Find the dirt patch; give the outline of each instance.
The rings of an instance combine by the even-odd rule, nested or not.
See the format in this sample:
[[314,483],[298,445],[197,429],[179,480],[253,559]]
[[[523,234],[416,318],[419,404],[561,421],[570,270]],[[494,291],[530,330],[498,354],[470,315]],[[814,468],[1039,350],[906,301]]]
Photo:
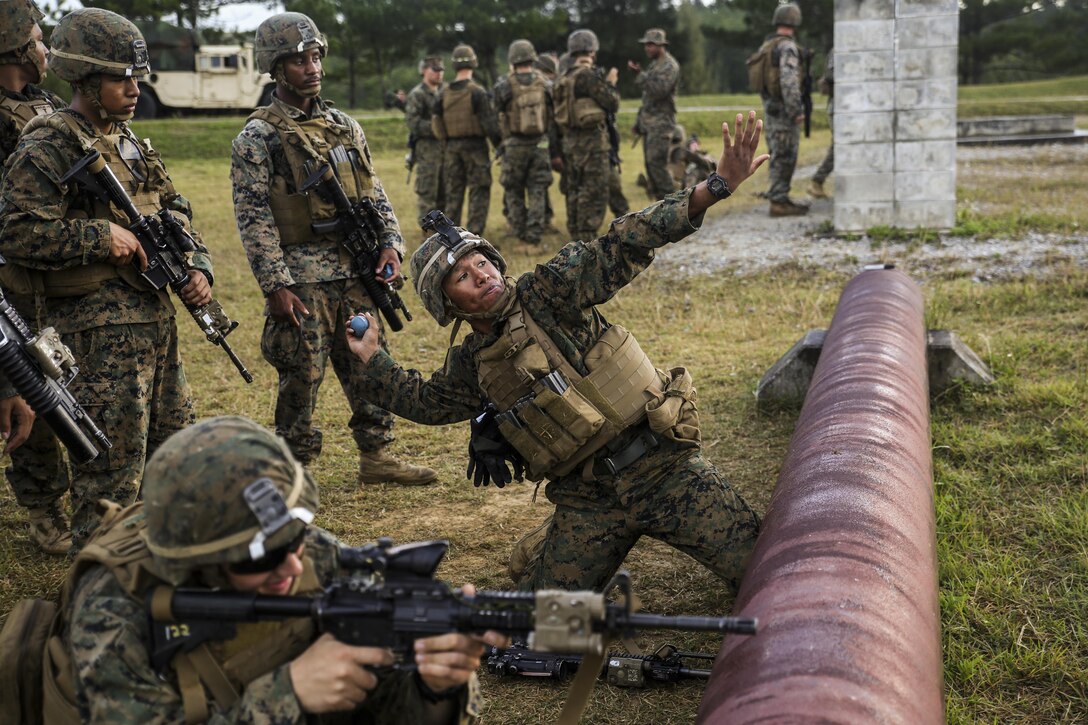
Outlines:
[[[712,211],[702,229],[683,243],[662,249],[656,265],[691,274],[731,272],[739,276],[764,272],[784,265],[830,268],[850,273],[869,263],[893,263],[921,280],[933,276],[969,276],[979,282],[1038,274],[1069,264],[1088,266],[1088,224],[1075,234],[1030,233],[1018,238],[981,239],[943,235],[936,242],[876,242],[865,235],[847,238],[833,234],[833,199],[814,199],[808,216],[791,218],[769,218],[766,203],[756,200],[752,189],[724,213]],[[1088,144],[1077,146],[963,148],[958,150],[959,185],[985,184],[993,179],[994,161],[1007,162],[999,167],[1004,173],[1030,176],[1035,183],[1048,174],[1062,175],[1061,165],[1045,163],[1048,156],[1060,157],[1066,163],[1088,165]],[[797,168],[794,186],[801,190],[815,171],[815,166]]]

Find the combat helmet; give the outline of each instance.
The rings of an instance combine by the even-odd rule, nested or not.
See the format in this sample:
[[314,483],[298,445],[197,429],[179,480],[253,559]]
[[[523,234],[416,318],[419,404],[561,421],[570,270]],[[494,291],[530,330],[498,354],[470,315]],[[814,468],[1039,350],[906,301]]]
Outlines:
[[60,19],[51,36],[51,52],[50,69],[60,78],[71,83],[76,83],[96,74],[140,78],[151,72],[146,44],[140,31],[135,24],[118,14],[101,8],[82,8],[69,13]]
[[775,10],[772,19],[772,26],[779,26],[800,27],[802,20],[801,8],[796,4],[791,2],[778,5]]
[[454,49],[452,55],[452,63],[455,70],[470,68],[474,69],[478,67],[478,62],[476,54],[473,48],[466,44],[459,44]]
[[259,72],[271,74],[277,62],[286,57],[314,48],[319,48],[321,57],[326,55],[328,46],[325,36],[321,33],[312,19],[302,13],[286,12],[272,16],[261,23],[255,33],[255,61]]
[[426,309],[440,326],[448,326],[458,314],[443,291],[442,284],[448,273],[461,258],[474,251],[480,252],[494,264],[501,274],[505,274],[507,267],[506,262],[496,248],[488,241],[464,228],[455,226],[442,212],[435,210],[423,218],[423,229],[435,231],[413,254],[411,260],[411,275],[417,293]]
[[29,0],[10,0],[0,3],[0,63],[9,63],[20,64],[27,61],[14,57],[29,44],[33,27],[44,17],[40,10]]
[[568,36],[567,49],[570,54],[590,52],[595,52],[599,50],[599,42],[597,36],[592,30],[586,29],[577,29]]
[[147,522],[147,545],[152,555],[155,573],[173,584],[180,584],[199,570],[214,574],[222,565],[256,560],[296,539],[304,531],[318,505],[318,490],[308,471],[297,461],[284,441],[249,419],[233,415],[206,419],[169,437],[157,450],[146,465],[142,491]]
[[531,42],[526,39],[517,39],[510,44],[507,55],[508,61],[511,65],[515,65],[535,62],[537,59],[537,54]]

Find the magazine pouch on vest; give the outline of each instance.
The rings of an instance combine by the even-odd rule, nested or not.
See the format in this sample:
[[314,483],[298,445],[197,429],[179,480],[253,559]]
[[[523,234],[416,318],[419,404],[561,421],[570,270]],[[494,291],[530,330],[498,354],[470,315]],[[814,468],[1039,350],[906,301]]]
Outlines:
[[506,116],[510,133],[522,136],[538,136],[547,132],[546,103],[546,82],[542,76],[534,72],[532,81],[527,85],[521,83],[514,72],[509,74],[509,82],[512,93],[509,112]]
[[645,419],[646,405],[662,392],[661,376],[630,333],[620,325],[609,326],[582,360],[589,374],[582,376],[562,355],[546,333],[519,305],[507,319],[502,337],[478,354],[478,376],[487,397],[501,410],[497,420],[502,433],[526,460],[530,480],[566,475],[628,427]]
[[576,97],[575,90],[577,78],[583,73],[592,73],[596,70],[584,65],[575,65],[557,82],[553,90],[554,113],[557,124],[566,129],[587,129],[603,127],[606,117],[605,111],[592,97]]
[[[483,138],[486,134],[473,106],[472,95],[477,89],[482,90],[478,84],[471,81],[459,88],[446,87],[442,92],[442,112],[441,119],[446,138],[450,139],[465,138]],[[432,124],[437,136],[437,128]]]
[[748,71],[749,89],[752,93],[766,94],[773,98],[782,99],[780,76],[778,45],[789,38],[782,36],[774,36],[764,42],[756,52],[750,56],[746,61]]
[[663,392],[655,392],[655,398],[646,406],[647,422],[651,431],[670,439],[684,447],[698,447],[701,439],[696,401],[696,391],[690,374],[684,367],[676,367],[662,375]]
[[350,200],[357,201],[364,196],[374,198],[374,170],[361,150],[355,148],[350,127],[337,122],[330,113],[301,121],[290,117],[274,103],[255,110],[248,118],[265,121],[277,130],[292,176],[290,180],[275,174],[270,181],[269,206],[279,233],[281,246],[318,242],[336,243],[340,237],[333,235],[316,235],[311,226],[314,222],[330,220],[337,215],[334,204],[317,193],[298,193],[308,174],[307,164],[331,163],[327,152],[341,145],[348,153],[340,156],[346,160],[336,163],[334,170]]

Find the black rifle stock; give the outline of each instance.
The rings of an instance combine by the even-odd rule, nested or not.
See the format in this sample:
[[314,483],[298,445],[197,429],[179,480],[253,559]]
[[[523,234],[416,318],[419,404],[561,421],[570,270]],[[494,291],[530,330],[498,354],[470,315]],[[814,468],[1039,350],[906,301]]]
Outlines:
[[[611,684],[623,687],[645,687],[650,682],[674,682],[684,679],[709,679],[711,669],[691,667],[685,660],[699,660],[713,662],[715,655],[680,651],[673,645],[664,645],[650,655],[638,655],[611,653],[603,662],[600,674]],[[505,649],[488,647],[486,665],[489,672],[499,677],[537,677],[563,681],[572,677],[582,665],[583,658],[579,655],[539,652],[531,650],[525,644],[517,644]]]
[[0,369],[27,403],[51,428],[76,462],[85,463],[97,457],[99,453],[112,447],[111,442],[66,388],[79,372],[72,353],[61,341],[58,333],[50,326],[34,336],[20,315],[0,291]]
[[[168,286],[180,297],[181,291],[191,282],[188,273],[190,266],[185,255],[196,250],[195,242],[178,219],[168,210],[163,208],[153,215],[141,215],[97,150],[92,150],[61,177],[62,184],[73,178],[105,203],[113,203],[129,220],[129,230],[138,238],[147,258],[147,269],[140,272],[141,277],[156,290]],[[229,319],[219,302],[213,298],[209,303],[202,305],[183,304],[206,337],[208,341],[221,347],[247,383],[254,379],[226,340],[226,336],[237,327],[238,322]]]
[[813,108],[813,104],[812,95],[814,82],[811,72],[811,67],[814,51],[810,49],[801,49],[804,74],[802,78],[801,91],[801,95],[804,117],[804,136],[809,139],[811,131],[811,119]]
[[609,111],[606,115],[606,127],[609,144],[609,159],[611,164],[621,170],[621,162],[619,154],[620,144],[620,138],[617,126],[616,114]]
[[[349,573],[315,596],[274,596],[249,593],[157,588],[147,594],[154,642],[152,664],[162,670],[178,651],[189,651],[205,641],[233,638],[236,623],[310,617],[319,632],[328,632],[347,644],[390,648],[403,666],[410,667],[414,640],[450,632],[478,633],[493,629],[527,641],[536,651],[593,654],[603,653],[609,639],[647,629],[755,633],[756,619],[724,617],[667,616],[632,612],[629,606],[605,602],[605,593],[554,590],[534,592],[480,591],[471,597],[433,577],[448,548],[448,541],[441,540],[393,546],[390,539],[380,539],[376,545],[341,550],[341,564]],[[631,602],[629,577],[621,571],[606,590],[617,587],[625,594],[624,602]]]
[[[393,331],[400,331],[404,326],[397,313],[398,308],[403,312],[406,320],[412,321],[412,316],[396,290],[388,282],[380,282],[374,274],[380,255],[380,237],[384,225],[372,201],[365,197],[354,203],[350,200],[335,173],[331,163],[322,163],[307,176],[300,189],[304,193],[316,190],[333,203],[338,215],[332,220],[312,223],[313,232],[320,234],[340,233],[341,242],[353,259],[357,273],[365,290],[384,317]],[[330,156],[339,150],[344,151],[342,146],[329,152]]]

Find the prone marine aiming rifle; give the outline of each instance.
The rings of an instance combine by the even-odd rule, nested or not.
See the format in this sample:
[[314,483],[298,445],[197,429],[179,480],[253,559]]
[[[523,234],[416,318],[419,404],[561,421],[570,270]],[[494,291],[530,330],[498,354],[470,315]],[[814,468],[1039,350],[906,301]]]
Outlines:
[[[433,573],[447,552],[449,541],[440,540],[393,546],[391,539],[383,538],[374,545],[340,551],[340,564],[348,573],[316,596],[278,596],[222,591],[155,588],[146,597],[152,620],[153,647],[152,664],[161,671],[178,652],[188,652],[205,641],[232,639],[237,623],[304,617],[312,618],[319,632],[328,632],[347,644],[391,648],[403,670],[411,667],[414,640],[450,632],[477,633],[493,629],[527,641],[534,651],[601,655],[609,639],[645,629],[665,629],[755,634],[756,619],[727,617],[667,616],[632,612],[630,578],[622,571],[604,592],[547,590],[535,592],[481,591],[471,596],[436,579]],[[624,604],[607,603],[605,595],[614,587],[624,595]]]
[[[7,300],[0,289],[0,369],[27,403],[51,428],[76,462],[85,463],[97,457],[99,453],[112,447],[108,438],[95,424],[67,388],[78,372],[73,355],[53,327],[47,327],[35,336],[18,312]],[[5,263],[0,256],[0,265]]]
[[309,174],[300,187],[301,193],[316,191],[335,206],[337,216],[329,221],[315,222],[311,225],[314,232],[320,234],[337,233],[341,235],[341,242],[351,256],[357,272],[365,290],[384,317],[393,331],[400,331],[404,326],[397,313],[400,309],[409,322],[413,319],[403,300],[391,284],[379,281],[374,274],[380,255],[380,238],[385,225],[372,201],[366,196],[355,202],[348,197],[333,168],[338,164],[349,160],[347,151],[342,145],[328,151],[330,163],[307,162]]
[[[136,236],[147,258],[147,268],[139,275],[156,290],[169,286],[178,296],[190,282],[189,271],[191,267],[185,255],[196,250],[195,241],[169,209],[162,208],[152,215],[142,215],[97,150],[92,150],[69,169],[60,180],[62,184],[74,178],[103,203],[111,203],[128,218],[130,231]],[[183,304],[206,337],[208,341],[221,347],[247,383],[252,383],[253,377],[225,339],[237,326],[239,322],[229,319],[219,302],[213,298],[209,303],[200,305]]]
[[[711,669],[689,667],[685,660],[703,660],[713,662],[715,655],[679,651],[674,645],[665,644],[649,655],[639,655],[610,653],[603,664],[601,673],[609,684],[622,687],[645,687],[650,682],[675,682],[682,679],[709,679]],[[515,644],[505,650],[489,646],[486,661],[487,671],[499,677],[523,676],[565,680],[573,676],[582,664],[582,656],[533,651],[523,644]]]

